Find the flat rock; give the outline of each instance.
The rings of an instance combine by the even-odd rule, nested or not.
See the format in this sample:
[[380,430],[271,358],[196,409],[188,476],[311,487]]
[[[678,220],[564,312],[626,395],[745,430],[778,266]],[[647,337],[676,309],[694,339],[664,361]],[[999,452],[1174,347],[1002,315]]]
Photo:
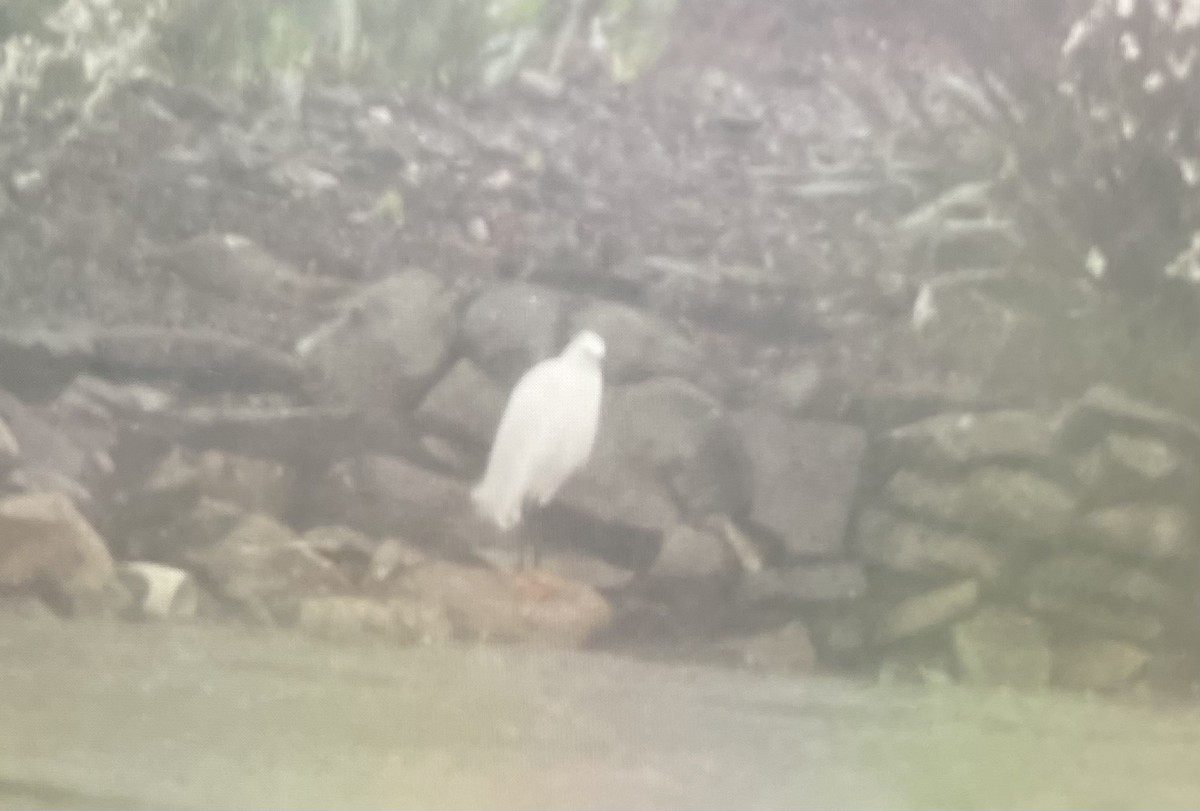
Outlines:
[[1048,589],[1029,590],[1026,598],[1029,610],[1046,617],[1054,627],[1077,631],[1092,631],[1105,635],[1138,642],[1149,643],[1159,639],[1166,632],[1166,622],[1158,612],[1134,606],[1115,606],[1110,602],[1097,598],[1085,598]]
[[1035,565],[1026,575],[1025,582],[1031,593],[1053,593],[1062,598],[1077,598],[1085,602],[1095,599],[1106,600],[1117,606],[1130,605],[1148,609],[1168,615],[1178,612],[1185,605],[1186,596],[1182,591],[1146,569],[1116,561],[1104,555],[1077,553],[1056,555]]
[[941,414],[894,429],[887,434],[884,444],[892,467],[908,467],[938,471],[960,470],[966,467],[1002,462],[1044,464],[1053,451],[1057,425],[1054,419],[1035,412],[1023,410],[999,410],[987,412],[973,412]]
[[51,602],[52,607],[65,613],[104,614],[114,608],[116,578],[113,559],[104,540],[77,509],[68,497],[60,493],[30,492],[0,499],[0,588],[36,593]]
[[1178,562],[1194,559],[1200,551],[1194,515],[1180,506],[1152,504],[1127,504],[1092,511],[1076,519],[1069,534],[1079,545],[1146,562],[1159,561]]
[[184,240],[162,251],[158,258],[162,265],[175,273],[191,287],[236,303],[253,303],[263,307],[278,306],[309,306],[324,303],[345,292],[346,282],[332,277],[301,273],[290,264],[271,254],[249,238],[239,234],[207,232]]
[[1060,537],[1071,519],[1076,503],[1072,494],[1061,485],[1032,471],[995,467],[975,469],[959,479],[934,478],[908,469],[897,471],[886,486],[885,495],[892,504],[916,516],[928,518],[940,524],[958,527],[1010,543],[1043,542]]
[[892,642],[945,626],[973,610],[979,601],[980,591],[978,581],[967,579],[930,589],[904,599],[891,606],[880,618],[875,630],[875,640],[884,643]]
[[477,296],[467,308],[462,320],[461,335],[468,358],[504,384],[512,386],[523,372],[535,363],[559,352],[559,325],[562,317],[565,295],[555,289],[522,282],[508,282],[496,285]]
[[619,384],[634,382],[655,376],[678,377],[694,380],[704,362],[695,346],[668,321],[651,313],[622,304],[605,301],[595,301],[574,314],[570,320],[572,332],[589,328],[604,337],[607,347],[604,369],[606,380]]
[[1184,450],[1192,460],[1200,460],[1200,424],[1176,413],[1146,401],[1140,400],[1108,384],[1097,384],[1089,389],[1065,415],[1062,431],[1062,440],[1067,447],[1085,449],[1102,442],[1108,433],[1117,432],[1161,438],[1170,446]]
[[1087,690],[1114,690],[1128,685],[1146,667],[1151,655],[1141,646],[1117,639],[1089,639],[1077,641],[1064,640],[1056,646],[1054,654],[1054,679],[1057,684],[1069,688]]
[[855,544],[862,561],[900,573],[937,575],[952,574],[972,576],[985,583],[995,581],[1004,569],[1004,558],[995,547],[967,533],[938,529],[916,521],[908,520],[889,510],[873,508],[864,511],[857,519]]
[[849,561],[824,561],[744,572],[736,597],[744,605],[755,605],[774,602],[799,603],[821,603],[853,601],[864,595],[867,588],[866,575],[860,563]]
[[415,414],[423,428],[476,444],[484,448],[490,447],[507,401],[507,393],[470,360],[461,358],[435,385],[421,403]]
[[1076,460],[1075,473],[1088,500],[1097,504],[1114,504],[1137,499],[1186,499],[1196,486],[1199,478],[1197,464],[1185,454],[1157,437],[1139,436],[1119,432],[1107,434],[1100,443]]
[[789,420],[774,412],[752,408],[734,416],[752,465],[753,497],[749,519],[779,537],[790,556],[835,555],[843,549],[847,522],[857,485],[866,444],[865,435],[861,429],[843,424]]
[[514,574],[464,566],[442,561],[431,561],[408,572],[400,582],[405,591],[420,600],[443,607],[459,638],[547,644],[571,647],[579,646],[611,622],[612,611],[607,601],[593,588],[544,571]]
[[421,270],[408,270],[384,279],[343,302],[339,314],[299,341],[296,348],[305,366],[308,392],[321,404],[347,405],[377,415],[386,415],[397,405],[412,406],[447,360],[456,335],[456,296],[437,275]]
[[951,637],[959,672],[965,681],[986,686],[1003,686],[1027,689],[1042,688],[1050,682],[1052,655],[1048,635],[1039,621],[1033,617],[1011,610],[994,607],[985,607],[972,616],[954,625]]
[[95,354],[88,369],[101,377],[120,379],[131,377],[137,379],[182,381],[202,392],[280,392],[292,394],[302,391],[302,368],[294,356],[228,334],[205,329],[181,329],[140,326],[120,326],[94,330],[93,337]]

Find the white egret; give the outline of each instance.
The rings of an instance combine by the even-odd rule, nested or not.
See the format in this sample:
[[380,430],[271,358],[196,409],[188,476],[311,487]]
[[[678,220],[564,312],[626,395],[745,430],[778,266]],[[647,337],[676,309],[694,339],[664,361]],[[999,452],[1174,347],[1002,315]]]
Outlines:
[[607,350],[602,337],[588,330],[577,333],[559,356],[541,361],[526,371],[512,390],[495,435],[485,473],[471,493],[477,510],[504,531],[519,524],[528,501],[540,507],[548,503],[568,478],[586,463],[592,452],[598,428],[602,393],[601,362]]

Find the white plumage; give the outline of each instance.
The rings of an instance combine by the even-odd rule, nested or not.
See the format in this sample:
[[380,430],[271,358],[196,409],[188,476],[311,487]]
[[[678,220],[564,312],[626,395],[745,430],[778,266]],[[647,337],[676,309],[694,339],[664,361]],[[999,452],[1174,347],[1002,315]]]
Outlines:
[[579,332],[559,355],[536,364],[525,373],[513,388],[497,430],[484,476],[471,492],[477,510],[506,531],[520,522],[526,501],[542,506],[549,502],[566,480],[589,460],[598,428],[602,391],[601,362],[605,354],[604,340],[592,331]]

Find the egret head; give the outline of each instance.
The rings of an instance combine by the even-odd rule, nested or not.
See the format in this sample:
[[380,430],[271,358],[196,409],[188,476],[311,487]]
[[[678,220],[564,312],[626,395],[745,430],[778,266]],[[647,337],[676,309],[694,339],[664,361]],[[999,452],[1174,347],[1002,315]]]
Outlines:
[[568,356],[581,359],[587,359],[598,364],[602,361],[606,354],[606,346],[604,340],[595,332],[588,330],[583,330],[575,335],[562,353],[564,357]]

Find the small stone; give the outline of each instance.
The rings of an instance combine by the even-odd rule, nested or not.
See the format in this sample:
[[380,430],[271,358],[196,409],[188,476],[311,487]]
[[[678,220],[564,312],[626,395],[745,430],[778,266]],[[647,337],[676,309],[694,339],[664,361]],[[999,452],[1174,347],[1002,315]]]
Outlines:
[[1140,646],[1122,640],[1110,639],[1095,639],[1083,641],[1063,641],[1056,647],[1054,657],[1054,674],[1055,682],[1065,687],[1087,690],[1112,690],[1128,685],[1145,667],[1150,659],[1149,653]]
[[987,686],[1005,686],[1029,689],[1045,687],[1050,678],[1052,657],[1047,633],[1035,618],[1007,609],[987,607],[953,626],[951,637],[959,671],[965,681]]
[[972,576],[983,582],[994,582],[1003,570],[1003,560],[996,549],[970,534],[937,529],[918,522],[908,521],[888,510],[868,509],[860,515],[857,524],[856,544],[863,560],[900,573],[923,574],[955,574]]
[[876,629],[876,640],[885,643],[917,635],[946,625],[971,611],[979,601],[979,583],[974,580],[962,580],[951,584],[934,588],[905,599],[889,608],[882,617]]
[[1093,511],[1079,518],[1072,527],[1071,536],[1081,545],[1149,562],[1158,561],[1177,562],[1194,558],[1200,550],[1197,540],[1195,524],[1191,514],[1178,506],[1147,504],[1127,504]]

